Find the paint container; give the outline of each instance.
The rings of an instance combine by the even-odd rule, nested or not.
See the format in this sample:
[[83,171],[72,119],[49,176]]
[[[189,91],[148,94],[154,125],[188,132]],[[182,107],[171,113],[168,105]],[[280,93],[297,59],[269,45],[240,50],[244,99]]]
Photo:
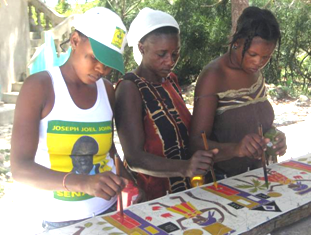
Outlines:
[[[128,183],[122,191],[121,193],[122,195],[123,207],[124,209],[131,205],[136,199],[138,197],[139,191],[137,187],[135,186],[134,185],[133,181],[129,181]],[[118,211],[120,210],[119,201],[118,201],[117,205],[117,209]]]
[[199,176],[195,176],[191,178],[191,186],[194,187],[200,186],[204,184],[204,177],[201,175],[197,175]]
[[271,157],[271,159],[273,163],[277,163],[278,162],[276,152],[275,154],[276,150],[272,147],[278,142],[274,139],[282,132],[274,128],[272,128],[268,130],[264,135],[265,138],[269,138],[271,142],[267,143],[267,148],[266,153],[267,157]]

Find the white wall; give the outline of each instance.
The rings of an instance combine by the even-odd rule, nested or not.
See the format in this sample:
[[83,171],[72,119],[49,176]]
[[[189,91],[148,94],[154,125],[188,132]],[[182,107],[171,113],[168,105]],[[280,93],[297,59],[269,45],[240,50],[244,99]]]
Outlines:
[[29,56],[30,47],[29,30],[28,9],[27,0],[13,0],[11,1],[7,1],[8,5],[6,6],[3,1],[1,1],[0,12],[0,78],[1,92],[7,92],[11,91],[11,84],[20,80],[22,73],[26,73],[27,63]]

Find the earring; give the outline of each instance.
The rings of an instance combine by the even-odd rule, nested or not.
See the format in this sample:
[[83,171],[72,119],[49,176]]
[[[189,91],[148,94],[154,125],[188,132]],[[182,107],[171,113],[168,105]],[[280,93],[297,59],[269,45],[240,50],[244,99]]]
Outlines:
[[233,49],[235,49],[236,51],[237,47],[236,45],[235,45],[233,45]]

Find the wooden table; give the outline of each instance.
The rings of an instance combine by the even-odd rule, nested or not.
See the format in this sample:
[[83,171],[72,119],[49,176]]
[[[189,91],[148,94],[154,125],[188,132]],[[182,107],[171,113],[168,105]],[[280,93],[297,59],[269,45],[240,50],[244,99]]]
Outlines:
[[[299,207],[276,218],[266,222],[244,233],[241,234],[246,235],[265,235],[270,233],[271,235],[280,234],[280,232],[285,232],[281,234],[285,234],[290,235],[294,233],[288,233],[286,232],[293,230],[295,227],[295,231],[303,231],[304,233],[299,233],[304,235],[306,233],[309,233],[305,230],[299,228],[303,226],[301,225],[309,226],[310,230],[310,235],[311,233],[311,221],[306,221],[302,224],[298,225],[297,223],[302,220],[305,219],[311,218],[311,202],[309,203]],[[286,230],[285,227],[289,227]]]
[[304,218],[296,222],[281,228],[274,230],[269,234],[274,235],[311,235],[311,215],[309,216]]

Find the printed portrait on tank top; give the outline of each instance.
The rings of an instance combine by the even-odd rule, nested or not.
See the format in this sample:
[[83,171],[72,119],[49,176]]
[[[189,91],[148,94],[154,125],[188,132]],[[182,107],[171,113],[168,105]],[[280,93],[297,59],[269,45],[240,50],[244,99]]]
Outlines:
[[94,138],[87,136],[83,136],[78,139],[73,148],[72,153],[70,156],[72,159],[73,168],[71,172],[78,174],[98,174],[99,172],[99,168],[100,164],[99,163],[95,165],[93,163],[93,156],[98,153],[99,147],[98,149],[98,144]]
[[[51,165],[51,169],[66,172],[72,172],[76,174],[94,175],[100,173],[112,170],[114,164],[108,153],[112,144],[112,125],[111,121],[99,122],[82,122],[70,121],[52,120],[48,122],[47,139],[47,146]],[[93,197],[83,193],[60,191],[54,191],[54,198],[65,201],[78,201],[88,199]]]

